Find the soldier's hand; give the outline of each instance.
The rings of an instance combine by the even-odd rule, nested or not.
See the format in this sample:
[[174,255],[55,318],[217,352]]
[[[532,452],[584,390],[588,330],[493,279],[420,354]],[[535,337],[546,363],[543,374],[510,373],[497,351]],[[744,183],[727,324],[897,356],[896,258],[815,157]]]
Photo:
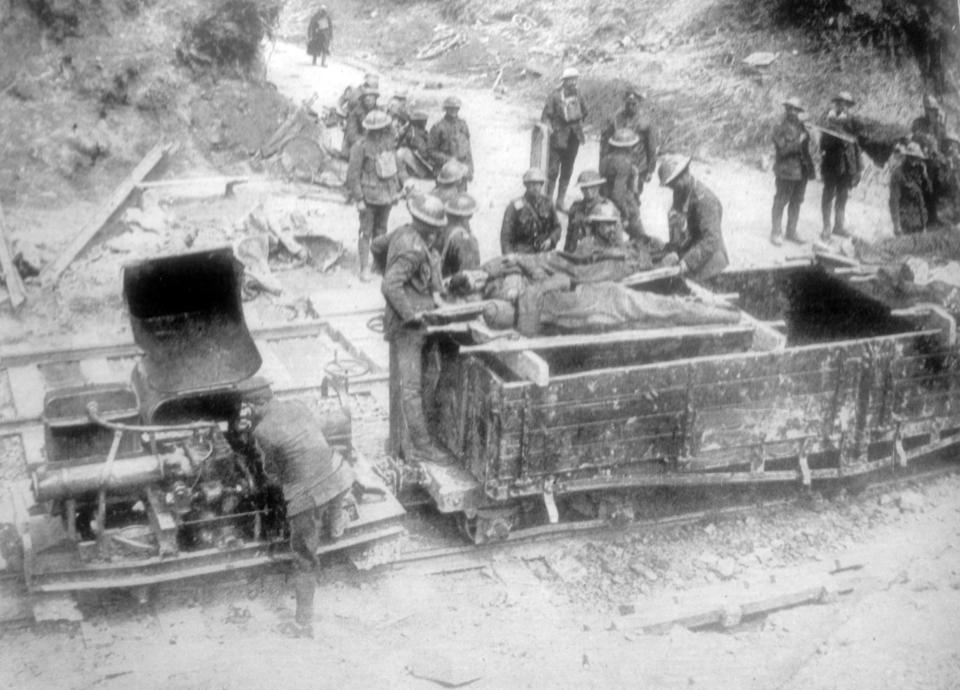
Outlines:
[[669,252],[662,258],[660,262],[661,266],[676,266],[680,264],[680,260],[678,254],[675,252]]
[[361,200],[357,202],[356,206],[358,211],[362,211],[366,210],[366,206],[365,201],[361,199]]
[[423,313],[417,311],[411,318],[406,320],[403,325],[408,328],[421,328],[424,326],[424,322]]

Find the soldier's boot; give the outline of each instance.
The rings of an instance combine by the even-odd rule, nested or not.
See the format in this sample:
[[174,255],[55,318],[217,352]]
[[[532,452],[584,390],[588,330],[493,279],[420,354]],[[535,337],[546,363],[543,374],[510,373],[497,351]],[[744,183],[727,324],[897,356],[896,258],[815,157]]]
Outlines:
[[845,227],[845,208],[838,205],[835,216],[835,220],[833,230],[833,234],[834,234],[840,237],[849,237],[849,233]]
[[407,444],[405,448],[405,457],[407,461],[421,462],[425,461],[440,464],[449,464],[451,460],[450,456],[442,450],[433,442],[426,424],[422,409],[422,399],[418,396],[409,398],[405,396],[403,402],[404,415],[408,432]]
[[346,493],[342,493],[330,501],[326,509],[326,521],[329,537],[335,541],[342,537],[345,532],[348,522],[348,517],[346,509]]
[[362,236],[358,239],[358,253],[360,270],[359,277],[362,282],[369,282],[373,277],[370,271],[370,239]]
[[831,238],[831,221],[832,201],[828,197],[823,200],[821,204],[822,222],[822,227],[821,238],[824,242],[828,242]]
[[309,571],[295,571],[294,576],[294,587],[296,607],[294,622],[281,625],[280,632],[291,637],[313,637],[312,623],[313,617],[315,589],[316,589],[315,574]]
[[797,229],[799,217],[799,206],[788,206],[787,212],[786,235],[786,240],[796,243],[802,244],[803,240],[798,236]]

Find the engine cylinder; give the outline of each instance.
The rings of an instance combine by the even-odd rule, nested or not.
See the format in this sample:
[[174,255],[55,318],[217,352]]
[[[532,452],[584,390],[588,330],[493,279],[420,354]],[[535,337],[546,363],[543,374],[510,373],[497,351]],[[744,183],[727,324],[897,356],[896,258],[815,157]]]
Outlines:
[[186,474],[190,465],[186,457],[179,452],[169,454],[144,456],[115,460],[108,472],[105,463],[94,463],[47,471],[37,471],[32,476],[33,491],[37,502],[81,497],[104,489],[110,492],[141,487],[161,480],[170,475],[179,476]]

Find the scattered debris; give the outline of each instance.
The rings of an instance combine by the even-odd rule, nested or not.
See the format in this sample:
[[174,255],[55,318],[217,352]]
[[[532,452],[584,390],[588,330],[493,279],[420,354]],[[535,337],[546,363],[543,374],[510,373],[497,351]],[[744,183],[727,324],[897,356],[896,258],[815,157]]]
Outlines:
[[925,501],[924,497],[920,493],[913,491],[904,491],[897,497],[897,504],[902,512],[917,512],[923,509]]
[[116,188],[111,197],[99,207],[94,215],[80,230],[56,259],[41,272],[41,278],[46,285],[55,285],[63,273],[127,199],[136,186],[154,169],[168,151],[166,144],[157,144],[147,154],[130,174]]
[[65,594],[48,594],[34,595],[31,601],[34,620],[38,622],[52,622],[61,621],[78,622],[83,620],[83,616],[78,607],[75,599],[70,593]]
[[2,275],[14,310],[18,310],[26,301],[26,290],[15,263],[14,257],[7,239],[5,218],[2,207],[0,205],[0,275]]
[[422,659],[407,666],[408,673],[416,678],[433,682],[443,687],[454,688],[467,686],[481,679],[484,675],[482,671],[463,659],[451,660],[436,654],[426,659]]
[[268,261],[270,242],[270,237],[266,233],[253,236],[245,237],[236,242],[234,246],[234,253],[244,266],[243,291],[245,299],[252,299],[259,291],[265,291],[277,295],[282,294],[282,286],[276,277],[271,272]]
[[779,52],[754,52],[742,60],[743,64],[753,68],[762,68],[769,67],[779,56]]
[[415,56],[417,60],[427,60],[437,57],[459,45],[466,42],[465,36],[461,33],[450,27],[443,25],[437,25],[434,30],[435,37],[425,46],[419,50]]

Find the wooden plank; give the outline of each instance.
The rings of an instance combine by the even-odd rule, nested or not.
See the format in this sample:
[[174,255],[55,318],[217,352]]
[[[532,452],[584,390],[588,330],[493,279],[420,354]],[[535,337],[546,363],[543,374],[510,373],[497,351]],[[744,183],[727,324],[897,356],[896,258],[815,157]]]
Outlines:
[[128,371],[122,374],[114,369],[107,358],[93,358],[80,360],[79,364],[81,373],[86,382],[92,384],[110,384],[125,383],[130,377],[130,372]]
[[100,230],[119,209],[133,191],[163,158],[167,150],[166,144],[156,144],[144,157],[134,169],[115,189],[109,198],[99,206],[93,217],[87,221],[53,262],[41,270],[41,280],[46,285],[55,285],[63,273],[80,253],[86,248]]
[[496,356],[505,366],[522,379],[529,381],[540,387],[548,386],[550,379],[550,372],[548,363],[536,353],[527,351],[498,353]]
[[29,426],[20,433],[25,464],[28,472],[48,462],[45,449],[45,434],[44,427],[40,424]]
[[483,352],[498,353],[590,346],[629,342],[639,342],[672,338],[680,338],[700,335],[704,336],[751,332],[752,327],[744,325],[729,325],[725,326],[697,326],[617,331],[601,333],[535,337],[512,340],[497,340],[478,345],[461,347],[461,353]]
[[270,341],[262,340],[256,342],[257,348],[261,354],[262,364],[257,373],[268,381],[275,390],[282,390],[293,385],[294,379],[289,370],[288,370],[272,347]]
[[16,312],[26,301],[26,290],[20,275],[14,263],[12,250],[8,243],[6,223],[2,205],[0,205],[0,265],[12,307]]
[[39,367],[31,365],[17,367],[7,369],[9,384],[18,418],[36,418],[42,415],[46,390],[45,381]]
[[634,273],[620,281],[623,285],[630,287],[641,285],[660,280],[680,276],[680,266],[667,266]]
[[[226,186],[232,184],[262,181],[248,176],[211,176],[209,177],[200,177],[188,178],[168,179],[145,182],[139,182],[134,186],[139,189],[159,189],[171,187],[190,185],[200,185],[217,184]],[[261,178],[263,182],[271,181],[267,178]]]

